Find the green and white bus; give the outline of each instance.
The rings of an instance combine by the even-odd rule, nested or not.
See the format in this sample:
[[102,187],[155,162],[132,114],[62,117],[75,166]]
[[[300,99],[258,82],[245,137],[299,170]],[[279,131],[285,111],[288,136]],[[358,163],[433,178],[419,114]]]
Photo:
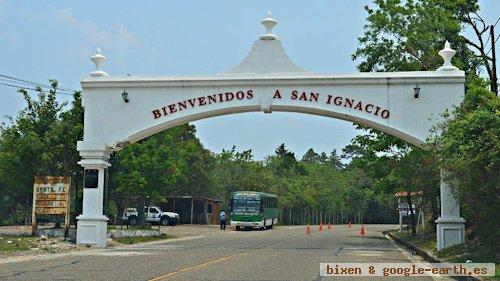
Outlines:
[[277,195],[268,193],[249,191],[238,191],[231,194],[231,226],[234,226],[238,230],[243,227],[248,228],[271,229],[278,221]]

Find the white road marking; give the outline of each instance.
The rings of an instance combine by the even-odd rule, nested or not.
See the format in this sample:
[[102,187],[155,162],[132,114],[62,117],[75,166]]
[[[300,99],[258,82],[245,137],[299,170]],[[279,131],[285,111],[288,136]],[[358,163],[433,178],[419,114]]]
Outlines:
[[74,253],[74,256],[136,256],[145,255],[149,255],[151,254],[147,252],[131,251],[107,251],[103,250],[105,251],[96,251],[88,252]]
[[148,242],[134,244],[117,246],[109,249],[120,249],[137,248],[152,245],[164,244],[182,241],[186,241],[193,240],[205,237],[206,236],[189,236],[187,237],[176,238],[170,239],[160,240]]
[[118,251],[124,250],[126,251],[127,249],[138,250],[164,250],[181,249],[185,249],[190,248],[186,246],[170,245],[145,245],[141,247],[140,246],[131,248],[123,249],[113,249],[111,250]]
[[366,256],[373,256],[371,257],[378,256],[382,256],[383,254],[383,252],[379,251],[368,251],[364,250],[366,251],[352,251],[348,252],[349,255]]

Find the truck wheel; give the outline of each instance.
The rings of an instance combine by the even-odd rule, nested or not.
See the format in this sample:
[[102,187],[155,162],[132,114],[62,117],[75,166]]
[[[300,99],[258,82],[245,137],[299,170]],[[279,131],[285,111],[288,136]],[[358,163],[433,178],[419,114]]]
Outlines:
[[128,219],[128,224],[131,225],[136,225],[137,223],[137,217],[135,216],[130,216]]
[[167,218],[166,217],[162,217],[160,221],[161,225],[165,226],[170,225],[170,224]]
[[240,230],[240,226],[236,226],[236,230],[239,231]]

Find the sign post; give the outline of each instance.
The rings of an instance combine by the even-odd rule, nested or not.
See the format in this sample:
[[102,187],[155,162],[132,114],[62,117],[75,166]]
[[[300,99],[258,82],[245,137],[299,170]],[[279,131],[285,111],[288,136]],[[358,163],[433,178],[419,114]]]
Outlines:
[[32,217],[32,229],[31,234],[35,235],[37,228],[37,221],[36,216],[39,215],[64,215],[65,221],[64,225],[65,231],[65,237],[69,229],[70,197],[70,192],[71,178],[67,176],[62,177],[54,176],[36,176],[34,180]]
[[[409,204],[407,202],[403,202],[400,198],[405,198],[409,195],[407,191],[395,192],[395,197],[397,197],[398,203],[397,209],[399,214],[399,232],[403,232],[403,218],[411,215],[410,208]],[[422,200],[423,192],[421,191],[417,191],[412,193],[411,191],[410,196],[416,198],[412,200],[412,208],[415,214],[416,211],[418,216],[417,226],[422,223],[423,230],[424,228],[423,204],[423,198]],[[416,208],[416,203],[417,205],[420,201],[420,207]],[[417,210],[418,209],[418,213]]]

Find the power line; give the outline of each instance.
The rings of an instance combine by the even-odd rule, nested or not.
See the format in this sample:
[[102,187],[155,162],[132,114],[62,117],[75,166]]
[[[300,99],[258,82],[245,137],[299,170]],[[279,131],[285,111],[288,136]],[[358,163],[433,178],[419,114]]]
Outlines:
[[488,45],[490,41],[491,35],[491,33],[488,33],[488,37],[485,42],[483,49],[487,49],[486,48]]
[[[27,88],[34,87],[39,87],[38,85],[34,85],[30,83],[14,81],[14,80],[7,79],[0,77],[0,82],[7,83],[13,85],[19,85],[19,87],[23,87],[26,86]],[[40,88],[42,88],[41,86]]]
[[490,47],[488,51],[487,53],[486,51],[486,56],[487,54],[488,56],[491,51],[493,47],[500,37],[500,33],[495,40],[494,39],[493,43]]
[[[0,82],[0,85],[16,88],[21,89],[32,91],[36,91],[38,90],[33,88],[17,85],[6,83]],[[69,93],[55,93],[57,94],[71,96],[73,95]]]
[[[486,49],[486,48],[490,42],[491,34],[492,33],[488,33],[488,37],[485,42],[485,44],[483,50]],[[493,28],[499,23],[500,19],[500,16],[496,21],[494,25],[493,26],[492,24]],[[486,55],[489,55],[490,50],[491,52],[492,47],[491,45],[488,52],[486,52]],[[493,44],[498,40],[498,36],[493,42]]]
[[[21,83],[30,85],[37,86],[44,88],[50,88],[50,86],[43,84],[26,80],[13,77],[5,75],[0,74],[0,77],[3,77],[8,79],[10,79],[6,81],[13,80],[18,82],[16,83]],[[3,79],[4,81],[6,80],[4,79]]]
[[[22,83],[26,85],[39,86],[37,87],[46,88],[52,88],[51,86],[44,84],[27,80],[22,79],[6,75],[0,74],[0,77],[6,78],[15,81],[9,81],[7,80],[7,82],[14,83]],[[63,88],[58,88],[59,91],[71,92],[75,92],[75,90]],[[1,79],[4,81],[6,81],[5,79]]]

